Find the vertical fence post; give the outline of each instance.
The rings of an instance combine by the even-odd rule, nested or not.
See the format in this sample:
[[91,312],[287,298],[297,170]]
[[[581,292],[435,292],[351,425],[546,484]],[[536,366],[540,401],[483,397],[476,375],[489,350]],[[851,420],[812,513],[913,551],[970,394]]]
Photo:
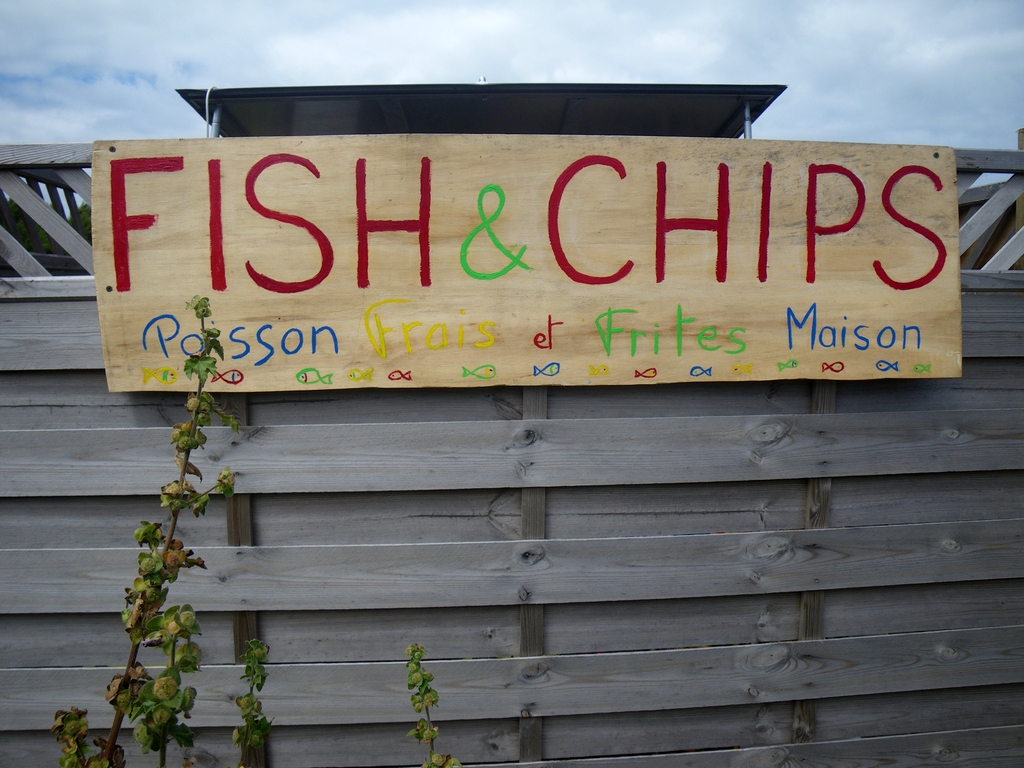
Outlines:
[[[805,510],[805,529],[828,528],[832,478],[814,478],[809,480]],[[798,640],[823,639],[824,590],[802,592],[798,632]],[[794,702],[793,741],[802,742],[813,741],[816,722],[816,704],[813,699]],[[836,381],[813,381],[811,392],[811,412],[817,414],[836,413]]]
[[[545,539],[546,488],[524,488],[522,492],[521,511],[521,539]],[[543,605],[535,604],[520,605],[520,656],[541,656],[544,651]],[[520,762],[535,762],[542,760],[542,719],[531,715],[530,711],[523,709],[519,724],[520,746]],[[547,419],[547,387],[523,387],[523,419]]]

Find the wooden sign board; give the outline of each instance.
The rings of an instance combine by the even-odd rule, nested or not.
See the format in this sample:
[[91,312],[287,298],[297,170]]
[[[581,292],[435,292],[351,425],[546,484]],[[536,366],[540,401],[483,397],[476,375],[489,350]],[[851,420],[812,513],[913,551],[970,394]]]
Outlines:
[[111,390],[184,389],[183,358],[198,347],[197,322],[184,305],[195,294],[210,296],[227,355],[214,389],[243,391],[515,385],[641,384],[805,378],[836,379],[957,377],[962,369],[955,159],[949,148],[704,139],[498,135],[379,135],[338,137],[99,142],[93,147],[94,257],[107,377]]

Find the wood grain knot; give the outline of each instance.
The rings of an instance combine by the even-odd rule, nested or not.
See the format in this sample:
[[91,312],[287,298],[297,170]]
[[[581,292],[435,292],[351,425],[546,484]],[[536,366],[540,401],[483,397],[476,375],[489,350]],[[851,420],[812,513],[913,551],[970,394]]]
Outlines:
[[755,443],[762,445],[774,444],[781,440],[789,434],[790,427],[785,423],[771,423],[763,424],[755,428],[750,434],[750,439]]
[[520,682],[530,683],[543,682],[548,680],[550,668],[547,664],[541,663],[530,665],[522,670],[519,675]]
[[540,437],[539,433],[533,429],[525,429],[513,434],[512,447],[517,448],[527,447],[539,441]]
[[787,538],[779,536],[768,536],[760,539],[748,548],[747,553],[753,559],[773,562],[785,558],[794,551],[792,542]]
[[944,431],[944,435],[947,439],[954,440],[958,438],[962,434],[960,430],[955,428],[951,428]]
[[532,593],[524,587],[520,587],[518,591],[518,596],[520,600],[524,602],[528,601]]
[[958,649],[947,646],[943,646],[937,649],[936,658],[942,662],[947,662],[958,661],[968,657],[967,653]]
[[949,553],[956,553],[961,551],[962,545],[954,539],[948,539],[943,541],[941,547],[944,552]]
[[541,548],[535,547],[523,551],[519,555],[519,559],[522,564],[529,565],[533,565],[545,559],[546,555],[545,551]]

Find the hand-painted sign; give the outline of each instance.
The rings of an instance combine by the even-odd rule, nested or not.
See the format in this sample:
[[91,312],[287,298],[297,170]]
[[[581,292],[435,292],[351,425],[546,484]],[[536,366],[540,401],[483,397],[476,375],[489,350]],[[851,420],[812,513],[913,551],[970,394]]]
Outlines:
[[961,340],[955,161],[948,148],[699,139],[527,136],[387,136],[100,142],[93,148],[94,256],[108,382],[113,390],[186,389],[181,360],[199,345],[184,302],[196,294],[210,295],[227,356],[213,388],[244,391],[370,387],[631,384],[809,378],[833,379],[959,377]]

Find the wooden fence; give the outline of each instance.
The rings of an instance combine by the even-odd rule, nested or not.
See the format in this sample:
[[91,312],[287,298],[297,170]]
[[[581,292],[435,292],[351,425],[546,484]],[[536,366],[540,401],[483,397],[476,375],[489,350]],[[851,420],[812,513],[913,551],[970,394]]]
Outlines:
[[[1024,251],[1018,209],[1024,176],[968,190],[970,173],[1024,170],[1024,152],[959,152],[964,253],[962,380],[661,385],[656,387],[316,392],[233,396],[230,402],[246,424],[239,435],[213,428],[201,468],[232,465],[240,494],[181,524],[182,538],[210,564],[172,586],[173,601],[195,603],[203,626],[195,766],[223,766],[231,761],[239,646],[256,633],[271,645],[272,667],[263,700],[275,724],[264,762],[273,768],[418,765],[423,752],[406,733],[412,723],[402,653],[410,642],[424,643],[440,695],[441,747],[469,763],[545,762],[574,767],[1017,766],[1024,764],[1024,305],[1022,272],[1010,269]],[[0,757],[0,765],[55,765],[58,750],[47,730],[58,707],[86,706],[97,729],[111,720],[101,692],[128,649],[118,614],[137,550],[128,537],[138,521],[163,515],[153,490],[169,476],[168,425],[183,418],[180,396],[106,392],[91,277],[36,277],[47,259],[5,231],[1,256],[22,278],[0,279]],[[0,190],[76,161],[66,148],[39,149],[30,159],[10,148],[0,152]],[[47,214],[18,204],[47,233]]]

